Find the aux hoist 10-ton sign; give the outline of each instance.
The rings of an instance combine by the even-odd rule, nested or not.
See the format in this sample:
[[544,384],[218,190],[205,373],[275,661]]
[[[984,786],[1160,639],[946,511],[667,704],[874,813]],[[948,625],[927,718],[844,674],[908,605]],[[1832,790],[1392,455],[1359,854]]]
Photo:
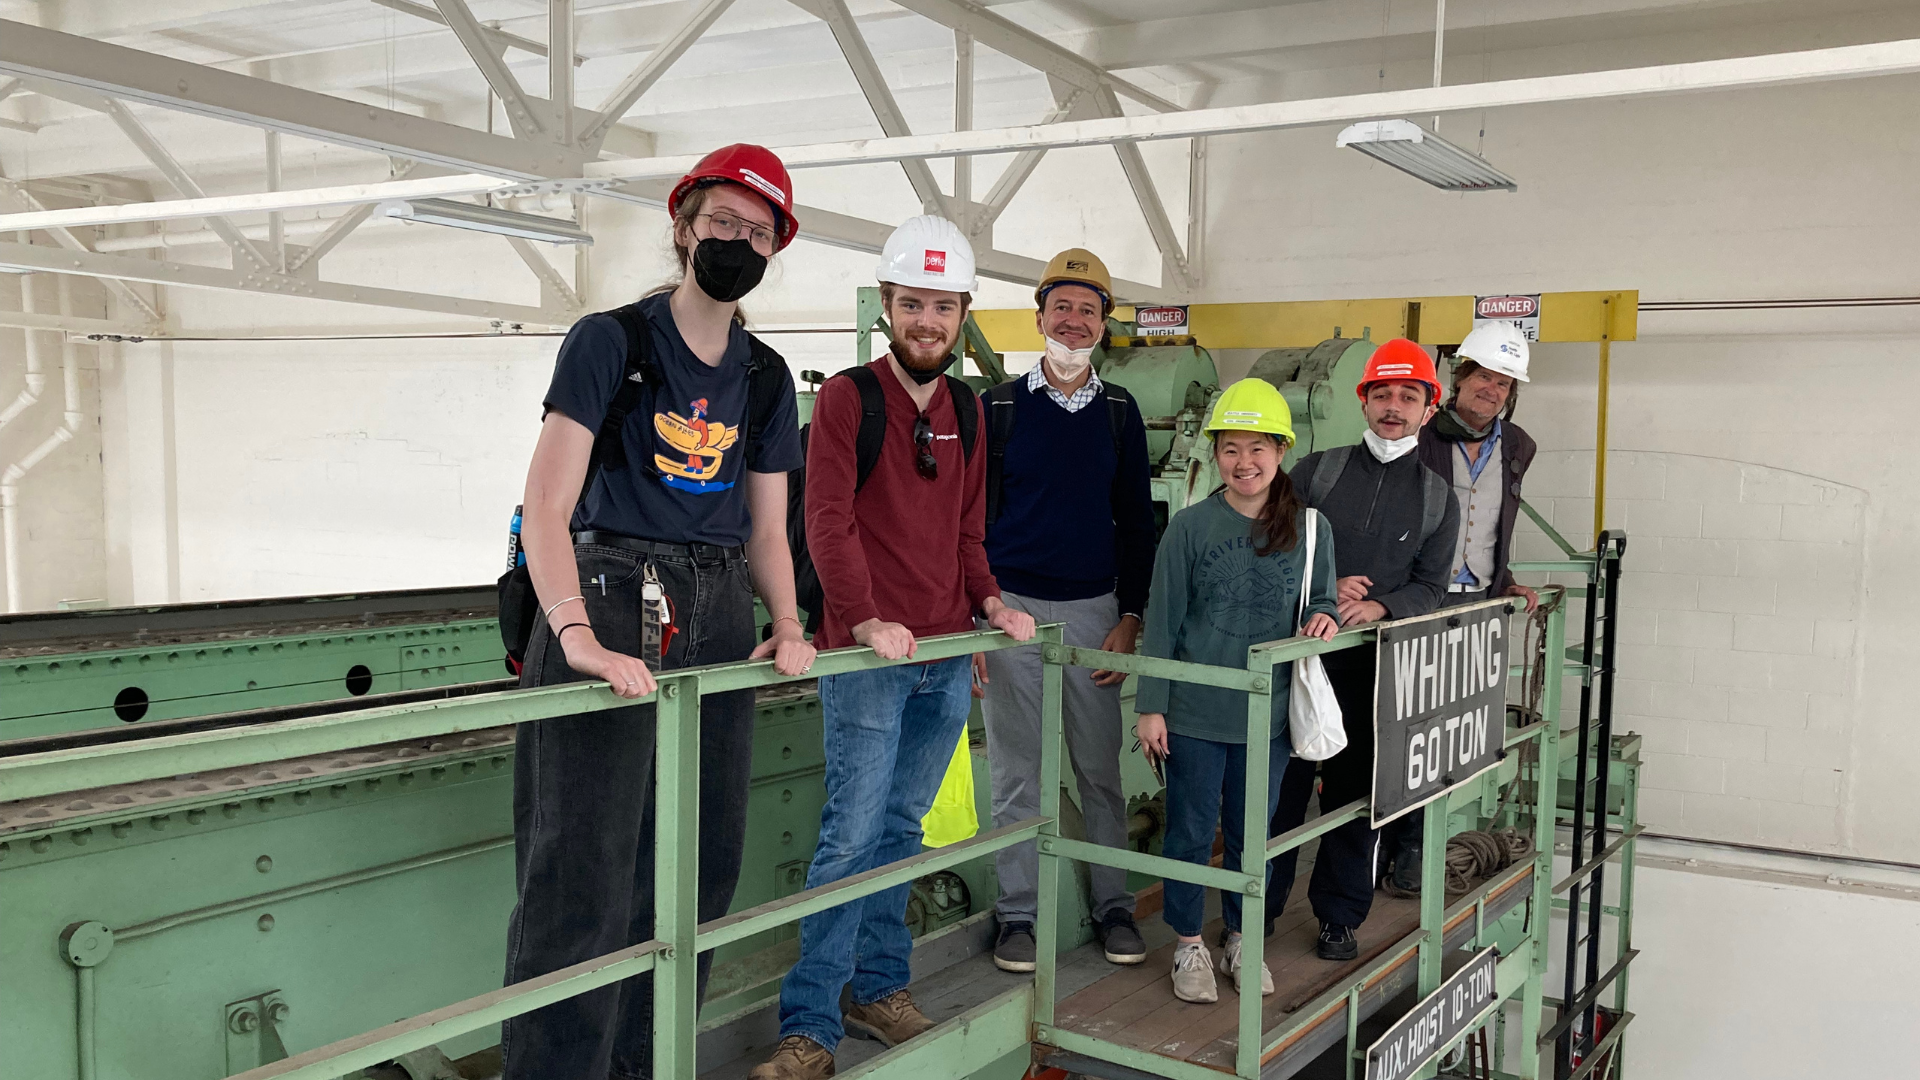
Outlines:
[[1378,826],[1436,798],[1452,788],[1467,782],[1498,761],[1504,744],[1508,601],[1492,601],[1382,626],[1378,632],[1372,825]]

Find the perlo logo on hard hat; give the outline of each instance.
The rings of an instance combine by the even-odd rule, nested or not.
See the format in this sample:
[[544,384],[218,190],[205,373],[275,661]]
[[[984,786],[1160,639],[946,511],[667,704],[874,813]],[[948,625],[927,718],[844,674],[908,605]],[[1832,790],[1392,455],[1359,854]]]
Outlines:
[[1088,262],[1082,260],[1068,259],[1064,264],[1064,269],[1068,272],[1090,272],[1090,266]]
[[1537,297],[1525,295],[1479,297],[1476,304],[1476,319],[1514,319],[1531,318],[1537,315],[1539,305]]
[[947,268],[947,252],[925,249],[923,265],[924,272],[945,275]]
[[743,167],[739,169],[740,178],[773,200],[778,207],[785,208],[787,204],[787,196],[779,187],[759,175],[750,169]]

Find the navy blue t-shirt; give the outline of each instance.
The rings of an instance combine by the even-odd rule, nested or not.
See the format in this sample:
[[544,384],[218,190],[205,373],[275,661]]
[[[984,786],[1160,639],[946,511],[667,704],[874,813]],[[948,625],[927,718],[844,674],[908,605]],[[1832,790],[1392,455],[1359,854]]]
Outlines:
[[[663,382],[644,395],[621,430],[628,465],[603,467],[572,519],[573,531],[593,530],[673,543],[745,544],[752,529],[742,481],[744,469],[781,474],[803,465],[793,382],[783,363],[780,401],[765,429],[755,432],[751,447],[740,442],[748,410],[750,335],[735,323],[720,364],[710,367],[690,352],[674,322],[666,293],[640,301],[652,331],[652,358]],[[627,349],[625,330],[609,315],[590,315],[575,324],[561,346],[545,405],[597,433],[623,376]]]

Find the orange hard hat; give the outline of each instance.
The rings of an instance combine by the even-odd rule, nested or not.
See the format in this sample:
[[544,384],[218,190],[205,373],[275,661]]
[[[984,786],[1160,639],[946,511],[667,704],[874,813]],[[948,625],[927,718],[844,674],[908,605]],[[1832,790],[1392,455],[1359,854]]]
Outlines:
[[778,156],[763,146],[741,143],[723,147],[708,154],[673,187],[668,202],[669,214],[677,213],[681,201],[688,193],[707,184],[724,181],[741,185],[766,199],[775,211],[780,248],[784,248],[794,237],[798,228],[793,212],[793,193],[789,174]]
[[1431,388],[1430,403],[1439,401],[1443,392],[1433,360],[1420,345],[1406,338],[1396,338],[1378,347],[1368,360],[1356,389],[1357,394],[1364,402],[1370,385],[1380,382],[1415,382],[1425,384]]

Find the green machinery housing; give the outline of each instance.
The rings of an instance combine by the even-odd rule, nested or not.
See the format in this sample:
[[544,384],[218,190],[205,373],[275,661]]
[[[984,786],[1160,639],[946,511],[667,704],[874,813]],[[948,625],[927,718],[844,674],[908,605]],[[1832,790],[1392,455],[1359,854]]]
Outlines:
[[[222,1077],[497,988],[504,965],[504,925],[513,901],[511,798],[512,725],[303,754],[302,727],[353,715],[377,718],[509,688],[490,586],[0,617],[0,973],[0,1074],[51,1078],[187,1080]],[[747,848],[735,908],[744,910],[802,891],[824,795],[819,703],[807,682],[758,689]],[[1144,339],[1117,322],[1097,370],[1135,395],[1148,422],[1155,499],[1171,516],[1218,484],[1199,429],[1221,382],[1211,355],[1191,339]],[[256,726],[285,755],[196,773],[101,786],[82,767],[62,790],[14,800],[4,769],[147,739],[182,744]],[[1335,336],[1311,348],[1271,349],[1250,372],[1275,383],[1294,407],[1298,454],[1357,441],[1361,428],[1352,390],[1373,343]],[[702,1024],[713,1031],[764,1006],[797,950],[789,925],[730,943],[719,950]],[[982,947],[996,887],[990,859],[974,859],[918,878],[907,917],[917,932]],[[1136,753],[1125,762],[1137,850],[1158,852],[1159,790]],[[444,1075],[445,1059],[487,1052],[498,1030],[489,1026],[440,1042],[434,1056],[400,1062],[412,1080]],[[1616,829],[1632,827],[1636,747],[1621,740],[1604,804]],[[982,386],[1005,377],[1005,365],[970,319],[965,347]],[[1056,928],[1067,943],[1090,936],[1076,889]],[[876,290],[861,290],[861,359],[880,320]],[[990,781],[975,714],[975,785],[983,824]],[[1069,797],[1061,806],[1062,831],[1073,836],[1076,816]],[[1562,762],[1568,811],[1576,779],[1570,758]],[[1631,909],[1629,888],[1608,916]]]

